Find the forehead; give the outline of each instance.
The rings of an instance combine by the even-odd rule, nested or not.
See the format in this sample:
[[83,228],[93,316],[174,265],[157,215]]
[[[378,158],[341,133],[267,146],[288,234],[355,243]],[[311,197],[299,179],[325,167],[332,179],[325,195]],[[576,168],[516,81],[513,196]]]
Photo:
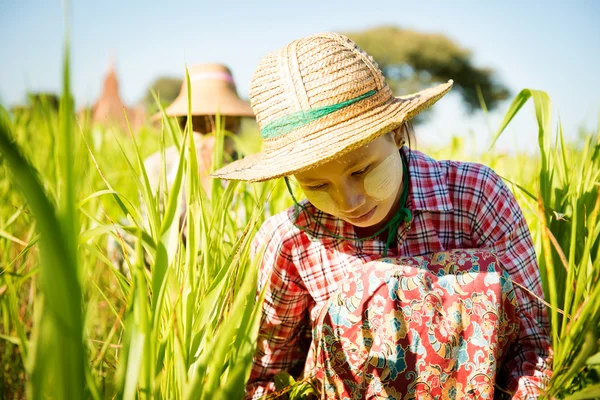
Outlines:
[[298,181],[309,181],[319,179],[325,179],[332,176],[341,175],[348,169],[355,166],[359,167],[386,157],[395,149],[387,135],[383,135],[361,147],[319,166],[294,175]]

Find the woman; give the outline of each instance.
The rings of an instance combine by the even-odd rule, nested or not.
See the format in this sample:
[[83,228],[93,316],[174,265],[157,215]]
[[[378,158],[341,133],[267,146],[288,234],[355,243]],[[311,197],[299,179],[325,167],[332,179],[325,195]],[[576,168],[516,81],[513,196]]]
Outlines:
[[[224,118],[224,130],[233,134],[240,134],[241,118],[253,118],[254,114],[250,106],[238,96],[236,86],[229,68],[221,64],[209,64],[195,64],[188,69],[191,86],[190,101],[190,109],[198,162],[200,180],[206,189],[209,184],[208,176],[212,162],[215,137],[209,134],[215,131],[216,126],[216,114]],[[175,100],[165,109],[165,114],[170,117],[176,117],[182,130],[186,128],[188,111],[188,90],[186,78],[184,79],[179,93]],[[144,162],[152,188],[156,190],[158,186],[163,168],[161,151],[158,151],[147,158]],[[167,188],[162,189],[166,191],[171,187],[177,169],[179,158],[179,152],[175,146],[171,146],[166,149],[164,156],[166,167]],[[226,153],[229,158],[236,158],[232,139],[226,136]],[[158,112],[152,119],[159,120],[163,115]]]
[[255,181],[294,176],[308,198],[288,210],[265,221],[252,244],[255,255],[264,247],[258,290],[266,289],[255,360],[247,387],[247,397],[257,398],[274,391],[273,378],[278,372],[304,370],[305,379],[314,381],[323,398],[491,398],[495,394],[509,393],[515,398],[536,398],[550,377],[551,354],[546,309],[537,299],[543,297],[536,257],[528,228],[514,197],[498,176],[484,165],[435,160],[404,145],[410,130],[410,119],[449,92],[452,81],[402,98],[394,98],[374,60],[343,35],[325,33],[297,40],[262,59],[253,77],[250,96],[264,142],[264,151],[230,164],[212,175],[219,178]]
[[[253,118],[254,114],[249,104],[238,96],[234,79],[228,67],[222,64],[208,63],[192,65],[188,70],[191,88],[190,99],[190,109],[197,160],[199,179],[205,190],[210,194],[210,181],[208,177],[211,169],[215,142],[216,116],[221,116],[224,122],[223,129],[229,134],[237,135],[241,131],[241,118]],[[179,164],[180,153],[176,145],[165,148],[164,152],[158,151],[144,159],[144,166],[153,194],[158,192],[161,209],[167,195],[174,182]],[[130,260],[135,260],[133,249],[135,241],[133,237],[124,231],[119,232],[129,250],[123,249],[123,243],[113,236],[109,237],[107,248],[108,257],[121,273],[130,277],[130,272],[123,253],[128,252]],[[188,81],[184,78],[178,97],[164,110],[167,117],[175,117],[181,129],[186,129],[188,116]],[[226,162],[237,157],[233,140],[227,135],[225,141],[225,152]],[[186,228],[185,218],[187,203],[182,194],[178,217],[185,236]],[[155,122],[163,118],[160,112],[151,117]],[[144,202],[142,202],[142,215],[146,216],[147,212]],[[129,225],[125,219],[124,225]]]

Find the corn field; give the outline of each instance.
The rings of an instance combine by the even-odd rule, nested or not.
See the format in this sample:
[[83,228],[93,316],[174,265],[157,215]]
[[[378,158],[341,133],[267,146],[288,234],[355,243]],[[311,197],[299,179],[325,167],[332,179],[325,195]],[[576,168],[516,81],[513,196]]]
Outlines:
[[[4,398],[59,399],[234,399],[242,397],[252,360],[260,315],[260,296],[255,296],[257,261],[249,257],[249,243],[265,218],[289,207],[293,203],[282,181],[254,184],[213,180],[208,190],[199,183],[192,126],[185,130],[165,117],[160,128],[148,126],[137,132],[123,132],[91,126],[75,115],[70,90],[69,54],[65,58],[61,102],[58,114],[43,103],[15,116],[0,108],[0,218],[0,391]],[[565,142],[561,124],[552,120],[551,103],[545,92],[525,89],[516,96],[496,134],[490,137],[490,150],[481,156],[467,155],[459,138],[450,147],[421,149],[438,160],[447,158],[480,162],[494,168],[513,190],[525,214],[535,242],[552,329],[554,375],[546,394],[548,398],[588,399],[600,397],[600,256],[600,133],[588,132],[576,143]],[[540,148],[536,156],[498,154],[492,145],[526,102],[533,102],[538,131],[521,133],[537,135]],[[172,187],[167,187],[164,172],[157,190],[151,185],[142,160],[153,151],[163,151],[169,145],[178,146],[181,161]],[[252,129],[236,139],[242,153],[258,150],[259,136]],[[217,125],[213,169],[223,164],[224,131]],[[106,249],[112,240],[121,249],[126,270],[116,267]],[[182,202],[187,207],[184,235],[178,217]],[[301,390],[289,397],[302,398]]]

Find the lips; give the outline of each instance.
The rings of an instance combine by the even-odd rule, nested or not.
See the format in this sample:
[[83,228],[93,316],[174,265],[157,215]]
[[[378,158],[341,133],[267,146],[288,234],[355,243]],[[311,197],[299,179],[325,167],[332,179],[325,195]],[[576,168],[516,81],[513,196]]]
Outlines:
[[348,216],[347,219],[352,223],[362,223],[368,221],[374,214],[377,207],[378,206],[376,206],[366,213],[358,216],[356,217],[352,217]]

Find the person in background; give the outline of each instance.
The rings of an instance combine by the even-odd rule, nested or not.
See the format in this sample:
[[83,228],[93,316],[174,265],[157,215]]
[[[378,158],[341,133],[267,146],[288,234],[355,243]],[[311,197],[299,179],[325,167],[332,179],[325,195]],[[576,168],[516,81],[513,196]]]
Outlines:
[[[192,124],[198,164],[198,177],[206,190],[210,182],[209,178],[215,143],[215,136],[211,135],[217,127],[217,115],[224,119],[224,128],[226,134],[224,148],[225,162],[238,158],[233,139],[228,135],[236,135],[240,133],[242,118],[254,118],[253,110],[248,103],[239,97],[231,71],[225,65],[211,63],[194,65],[188,68],[191,90],[191,108]],[[176,145],[165,148],[164,155],[160,150],[145,158],[144,165],[153,193],[158,193],[161,205],[175,178],[179,161],[179,152]],[[188,89],[186,79],[184,79],[178,97],[164,110],[167,117],[175,117],[181,129],[185,129],[188,121]],[[111,235],[108,242],[108,255],[115,266],[126,275],[130,275],[124,259],[122,245]],[[185,196],[181,196],[182,203],[178,217],[182,225],[181,230],[185,232],[184,220],[186,211]],[[126,246],[132,245],[134,238],[121,230]],[[162,117],[162,113],[157,113],[151,118],[156,121]],[[146,211],[142,201],[142,213],[145,217]],[[166,181],[166,188],[162,183]]]
[[[215,141],[214,135],[208,135],[216,130],[216,115],[224,116],[224,130],[231,134],[239,134],[243,117],[253,118],[254,114],[249,104],[238,96],[236,88],[231,72],[226,66],[219,64],[199,64],[191,66],[188,70],[191,87],[191,107],[192,123],[198,159],[199,175],[201,181],[205,186],[209,183],[208,176],[211,165]],[[167,116],[176,118],[182,130],[186,128],[188,111],[188,94],[187,83],[184,78],[180,92],[175,100],[164,110]],[[148,157],[144,162],[153,190],[157,188],[162,168],[161,157],[161,152],[157,151]],[[167,183],[170,188],[178,165],[179,153],[175,146],[170,146],[165,151],[165,159],[167,175]],[[226,159],[233,159],[237,157],[232,139],[226,136],[225,145]],[[162,118],[159,112],[152,118],[156,120]]]

